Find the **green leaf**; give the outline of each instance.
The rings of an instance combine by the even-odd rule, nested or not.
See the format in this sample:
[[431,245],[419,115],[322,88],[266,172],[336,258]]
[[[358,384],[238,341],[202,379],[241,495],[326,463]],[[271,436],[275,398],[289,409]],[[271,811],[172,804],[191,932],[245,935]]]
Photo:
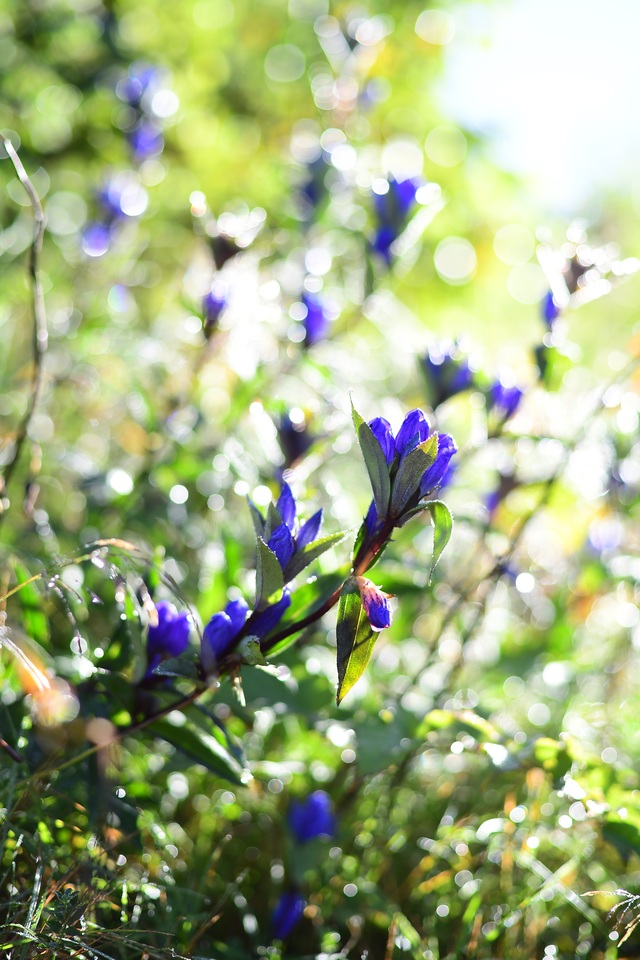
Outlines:
[[156,666],[152,672],[155,675],[170,677],[192,679],[199,679],[199,675],[194,658],[193,652],[183,654],[178,657],[172,658],[162,661]]
[[391,504],[391,513],[393,517],[400,517],[404,508],[419,489],[423,474],[435,462],[438,451],[438,436],[436,432],[426,440],[404,456],[400,463],[394,483]]
[[337,663],[338,679],[337,702],[338,706],[364,672],[370,658],[377,636],[371,627],[363,606],[357,582],[353,575],[346,580],[341,593],[338,610],[337,635]]
[[453,522],[452,516],[446,504],[441,501],[433,500],[435,501],[428,501],[426,505],[430,512],[432,521],[434,528],[434,537],[432,561],[429,572],[429,584],[431,581],[434,570],[442,554],[450,539],[452,530]]
[[151,733],[169,742],[186,755],[221,777],[237,785],[242,783],[240,765],[220,745],[214,738],[197,730],[186,721],[179,726],[174,724],[167,718],[162,718],[153,722],[148,728]]
[[296,552],[287,566],[285,570],[284,577],[285,582],[291,581],[314,560],[323,554],[335,544],[343,540],[347,532],[341,531],[321,538],[308,544],[301,550]]
[[277,602],[281,598],[284,585],[283,573],[276,555],[267,545],[262,538],[258,536],[257,541],[256,595],[256,608],[260,609],[268,604]]
[[388,515],[391,486],[389,472],[389,466],[380,444],[374,435],[370,427],[357,412],[352,403],[352,416],[359,444],[365,461],[371,484],[375,503],[379,519],[384,520]]
[[264,537],[265,521],[261,513],[249,497],[247,497],[247,502],[250,510],[255,532],[257,537]]
[[[277,633],[294,623],[298,623],[322,607],[325,602],[343,582],[348,572],[348,567],[343,567],[333,573],[314,577],[311,582],[303,584],[292,593],[292,603],[279,624],[271,633]],[[294,633],[276,644],[269,652],[269,659],[281,653],[296,642],[299,634]],[[269,641],[269,634],[264,640]]]

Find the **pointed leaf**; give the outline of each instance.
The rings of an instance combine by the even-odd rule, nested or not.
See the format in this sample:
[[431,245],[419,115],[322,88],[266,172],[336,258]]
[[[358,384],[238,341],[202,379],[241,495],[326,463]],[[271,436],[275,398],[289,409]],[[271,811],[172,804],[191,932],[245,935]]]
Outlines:
[[391,487],[389,469],[384,452],[369,425],[365,422],[352,405],[352,414],[358,440],[365,462],[371,483],[373,495],[379,519],[384,520],[388,515]]
[[155,721],[148,728],[151,733],[167,741],[198,763],[227,780],[238,785],[242,783],[240,766],[212,736],[202,734],[186,721],[178,726],[170,722],[168,718],[163,718]]
[[438,451],[438,435],[435,433],[404,456],[400,463],[394,483],[391,504],[391,513],[393,517],[400,517],[404,508],[419,489],[424,472],[435,463]]
[[249,506],[255,531],[257,537],[263,537],[265,529],[265,520],[261,513],[251,499],[247,496],[247,501]]
[[355,577],[351,576],[346,580],[341,593],[338,610],[337,635],[337,661],[338,679],[337,702],[338,706],[365,671],[378,635],[372,629],[363,607],[359,589]]
[[268,604],[278,602],[281,598],[284,585],[283,573],[276,555],[267,545],[262,538],[258,537],[257,544],[256,591],[256,608],[261,609]]
[[448,507],[443,501],[428,501],[426,505],[430,512],[432,521],[434,528],[434,537],[432,561],[429,572],[429,584],[435,568],[442,554],[450,539],[452,530],[453,519]]
[[152,671],[153,675],[169,677],[192,679],[199,679],[199,675],[193,654],[186,653],[178,657],[168,659],[160,662]]
[[312,542],[296,552],[285,569],[284,578],[285,582],[291,581],[314,560],[323,554],[335,544],[343,540],[346,536],[346,532],[340,531]]

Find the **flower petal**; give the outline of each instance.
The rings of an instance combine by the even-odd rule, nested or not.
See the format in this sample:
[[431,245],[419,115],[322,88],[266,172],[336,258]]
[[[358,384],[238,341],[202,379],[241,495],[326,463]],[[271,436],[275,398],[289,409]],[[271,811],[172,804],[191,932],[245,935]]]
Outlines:
[[392,431],[390,425],[386,419],[380,417],[372,419],[368,424],[382,449],[388,464],[393,462],[395,455],[395,445]]
[[295,539],[296,550],[300,550],[315,540],[321,527],[323,512],[322,508],[303,523]]
[[267,542],[267,546],[276,556],[283,570],[289,562],[295,550],[294,540],[287,524],[283,522],[275,529]]
[[290,487],[288,483],[283,480],[282,482],[280,495],[276,504],[276,508],[282,520],[293,534],[294,531],[296,516],[296,502]]
[[356,577],[364,609],[371,626],[374,631],[379,631],[389,626],[391,622],[391,612],[388,600],[388,595],[384,593],[368,579],[364,577]]
[[429,437],[430,431],[429,425],[422,410],[418,409],[414,409],[406,415],[397,435],[395,443],[397,452],[401,458]]

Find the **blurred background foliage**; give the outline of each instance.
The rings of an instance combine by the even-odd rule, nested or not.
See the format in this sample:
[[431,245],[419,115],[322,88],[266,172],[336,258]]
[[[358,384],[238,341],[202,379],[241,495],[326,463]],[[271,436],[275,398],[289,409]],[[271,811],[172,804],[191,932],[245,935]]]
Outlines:
[[[598,222],[557,223],[532,206],[524,183],[494,165],[485,141],[444,115],[433,92],[465,2],[432,8],[411,0],[361,5],[323,0],[186,0],[182,1],[0,0],[0,118],[43,202],[48,220],[41,266],[50,332],[42,396],[2,505],[1,595],[34,578],[3,601],[0,710],[2,807],[1,944],[8,957],[370,957],[609,957],[633,955],[633,899],[617,930],[608,915],[618,889],[637,889],[640,849],[638,759],[638,397],[637,253],[637,220],[613,184]],[[363,415],[399,421],[417,405],[459,444],[458,467],[444,495],[457,519],[451,543],[428,586],[432,531],[426,520],[401,528],[373,577],[398,598],[393,625],[379,640],[367,673],[339,709],[335,707],[335,614],[330,614],[277,660],[275,672],[244,666],[241,691],[228,680],[157,728],[143,726],[109,745],[113,733],[140,718],[147,596],[188,605],[198,629],[230,599],[253,594],[255,545],[246,495],[266,507],[285,469],[305,516],[324,506],[326,533],[357,529],[371,496],[350,421],[349,393]],[[0,163],[0,465],[11,465],[32,374],[32,322],[27,273],[33,211],[5,156]],[[377,198],[410,176],[426,183],[387,262],[377,249]],[[468,359],[474,385],[439,402],[422,359],[445,340]],[[328,792],[336,817],[335,836],[298,843],[287,818],[292,798]],[[350,547],[341,543],[316,562],[312,585],[301,584],[289,616],[347,573]],[[284,891],[304,897],[304,913],[282,945],[269,918]],[[505,421],[490,409],[489,387],[499,377],[525,391],[517,412]],[[561,284],[572,299],[546,324],[539,304]],[[166,704],[191,689],[183,675],[146,695]],[[569,283],[572,266],[596,285],[591,299]],[[315,343],[310,324],[315,296],[325,329]]]

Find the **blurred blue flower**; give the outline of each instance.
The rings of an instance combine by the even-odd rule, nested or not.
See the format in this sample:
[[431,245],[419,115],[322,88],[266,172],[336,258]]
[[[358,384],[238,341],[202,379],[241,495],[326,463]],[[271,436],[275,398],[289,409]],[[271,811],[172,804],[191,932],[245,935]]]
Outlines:
[[134,108],[140,108],[144,96],[151,88],[159,85],[160,74],[157,68],[149,64],[141,62],[135,62],[129,68],[128,75],[117,84],[116,91],[119,98]]
[[127,137],[133,154],[134,159],[138,164],[151,157],[158,156],[162,151],[164,147],[164,137],[157,124],[146,119],[141,119],[132,130],[127,133]]
[[283,940],[287,938],[302,917],[306,903],[303,897],[296,891],[291,890],[282,894],[273,912],[271,919],[271,934],[274,939]]
[[98,222],[91,222],[85,228],[82,234],[82,246],[84,253],[91,257],[99,257],[103,255],[108,251],[111,240],[111,233],[110,229],[106,224]]
[[473,386],[474,377],[467,358],[454,344],[440,344],[432,345],[422,360],[422,369],[426,378],[430,404],[434,410],[441,404],[455,395]]
[[509,419],[516,411],[523,397],[523,391],[517,387],[508,387],[498,380],[490,387],[487,399],[489,409],[496,411],[502,420]]
[[285,459],[285,467],[288,468],[303,456],[312,445],[315,438],[309,430],[306,417],[297,417],[293,420],[290,412],[285,411],[280,417],[276,424],[279,443]]
[[326,194],[327,190],[325,179],[329,166],[326,161],[322,152],[318,157],[307,164],[306,167],[307,177],[300,189],[301,195],[311,211],[318,206]]
[[336,824],[332,801],[329,795],[324,790],[316,790],[303,801],[293,800],[289,811],[288,820],[289,826],[297,842],[301,844],[321,836],[334,836]]
[[391,625],[391,612],[389,604],[389,595],[384,593],[367,578],[360,576],[356,578],[364,609],[373,631],[380,631]]
[[326,337],[331,323],[324,304],[318,296],[305,291],[302,295],[301,301],[306,308],[307,312],[303,322],[305,330],[305,344],[308,348]]
[[542,318],[550,330],[554,322],[560,314],[560,310],[555,301],[551,290],[549,290],[541,302],[541,310]]
[[411,213],[416,201],[416,193],[424,183],[422,179],[416,177],[398,180],[392,177],[386,181],[387,189],[374,191],[374,209],[376,217],[376,228],[372,246],[389,264],[392,258],[390,247],[406,227]]
[[160,601],[156,606],[158,621],[156,625],[149,624],[147,636],[147,650],[148,664],[145,676],[148,677],[163,659],[177,657],[184,652],[189,643],[190,625],[189,617],[187,612],[178,612],[176,608],[172,603],[165,601]]
[[218,322],[222,312],[228,304],[227,292],[226,287],[219,283],[213,283],[209,292],[202,298],[202,311],[204,319],[204,328],[205,336],[209,336]]

